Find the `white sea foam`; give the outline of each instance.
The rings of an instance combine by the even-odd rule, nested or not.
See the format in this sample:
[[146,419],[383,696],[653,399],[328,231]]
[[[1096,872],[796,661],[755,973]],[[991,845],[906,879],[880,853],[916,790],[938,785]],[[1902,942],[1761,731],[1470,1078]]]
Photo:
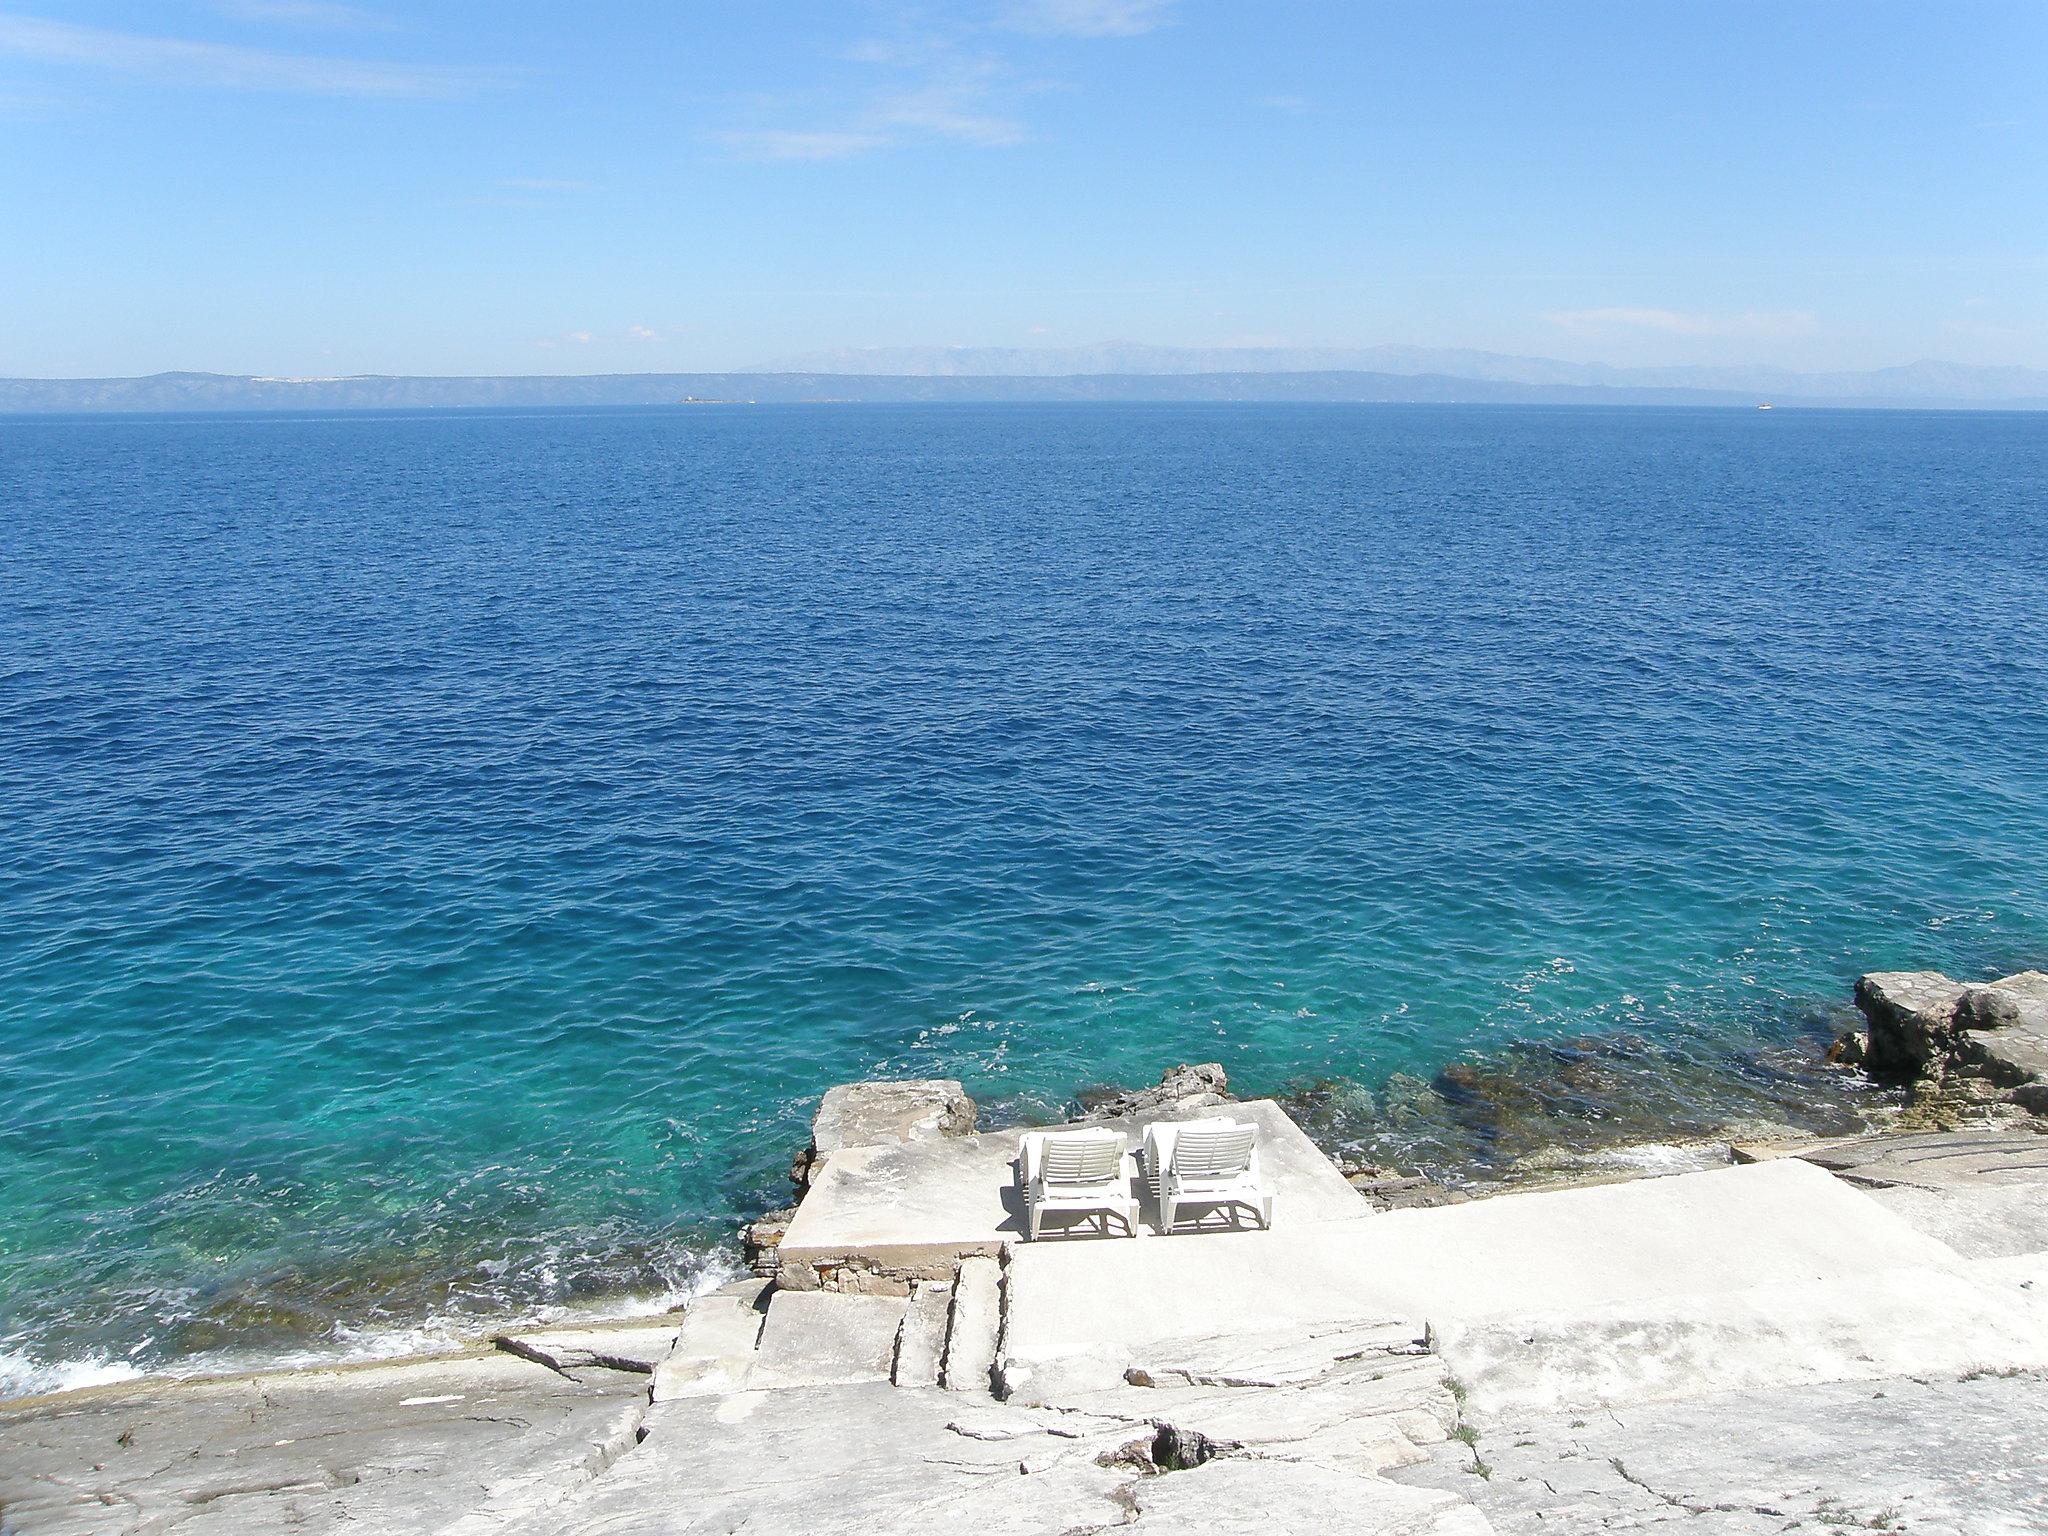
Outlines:
[[40,1361],[25,1353],[0,1350],[0,1398],[18,1397],[86,1388],[140,1377],[144,1373],[132,1363],[93,1356],[50,1362]]
[[471,1347],[489,1334],[522,1328],[587,1326],[628,1321],[674,1311],[699,1296],[741,1277],[745,1270],[728,1254],[709,1257],[688,1280],[657,1292],[611,1298],[576,1306],[549,1306],[493,1318],[470,1315],[427,1319],[411,1325],[374,1328],[338,1327],[330,1340],[285,1350],[213,1350],[180,1357],[146,1372],[132,1363],[93,1355],[69,1361],[43,1362],[26,1353],[0,1350],[0,1400],[72,1390],[153,1376],[182,1379],[325,1367],[427,1356]]

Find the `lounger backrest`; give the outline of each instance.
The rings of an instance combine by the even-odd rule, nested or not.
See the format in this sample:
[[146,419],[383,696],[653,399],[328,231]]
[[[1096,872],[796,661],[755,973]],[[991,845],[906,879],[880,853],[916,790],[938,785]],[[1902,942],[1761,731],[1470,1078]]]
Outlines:
[[1123,1143],[1114,1133],[1113,1134],[1052,1135],[1045,1138],[1042,1169],[1046,1184],[1096,1184],[1115,1178],[1120,1166]]
[[1180,1178],[1209,1179],[1233,1177],[1246,1171],[1255,1140],[1256,1126],[1222,1121],[1213,1125],[1193,1123],[1181,1125],[1176,1134],[1173,1152],[1173,1170]]

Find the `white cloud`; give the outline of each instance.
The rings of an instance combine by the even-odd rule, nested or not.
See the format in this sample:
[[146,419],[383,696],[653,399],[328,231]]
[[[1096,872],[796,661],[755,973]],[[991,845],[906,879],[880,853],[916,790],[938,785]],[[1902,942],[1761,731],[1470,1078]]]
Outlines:
[[103,68],[157,79],[176,85],[323,95],[398,98],[446,98],[464,95],[506,79],[502,72],[470,68],[365,61],[279,52],[231,45],[129,33],[15,15],[0,15],[0,54],[59,64]]
[[1169,20],[1174,0],[1015,0],[1002,13],[1003,24],[1013,30],[1041,36],[1063,36],[1093,38],[1134,36],[1157,29]]
[[983,146],[998,146],[1019,143],[1027,136],[1023,124],[1014,118],[977,110],[987,90],[981,80],[968,80],[934,83],[880,98],[871,109],[871,118],[878,126]]
[[1021,95],[1057,88],[1047,81],[1023,79],[995,43],[1000,30],[1064,37],[1094,38],[1138,35],[1166,23],[1175,0],[1019,0],[1000,11],[993,27],[987,23],[918,27],[903,17],[901,35],[857,40],[835,51],[841,62],[895,77],[893,81],[872,76],[809,99],[761,99],[752,104],[757,113],[808,120],[733,127],[710,137],[738,154],[762,159],[827,161],[918,143],[946,142],[983,147],[1015,146],[1032,136],[1015,108]]
[[1817,316],[1809,311],[1692,312],[1658,308],[1616,306],[1548,312],[1542,317],[1552,324],[1569,329],[1590,331],[1645,330],[1668,334],[1701,337],[1779,338],[1812,335],[1820,329]]
[[638,324],[627,326],[626,334],[630,339],[646,341],[655,341],[661,339],[659,333],[654,329]]
[[840,159],[881,147],[890,141],[884,134],[849,130],[801,130],[761,129],[727,131],[714,136],[717,140],[741,154],[754,158],[781,160],[827,160]]

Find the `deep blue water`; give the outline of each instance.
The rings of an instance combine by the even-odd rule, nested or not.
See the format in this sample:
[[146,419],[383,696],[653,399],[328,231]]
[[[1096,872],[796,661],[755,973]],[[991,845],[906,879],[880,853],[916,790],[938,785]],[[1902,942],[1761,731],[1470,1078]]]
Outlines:
[[1245,1092],[1303,1092],[1325,1136],[1436,1166],[1500,1151],[1501,1126],[1459,1108],[1449,1063],[1522,1076],[1543,1111],[1592,1135],[1619,1099],[1694,1126],[1739,1114],[1824,1117],[1847,1090],[1809,1063],[1859,969],[1928,964],[1971,974],[2048,959],[2048,417],[1450,407],[951,407],[0,421],[0,1374],[354,1345],[397,1328],[685,1288],[742,1214],[769,1202],[820,1090],[873,1072],[959,1075],[1000,1116],[1050,1114],[1082,1086],[1216,1057]]

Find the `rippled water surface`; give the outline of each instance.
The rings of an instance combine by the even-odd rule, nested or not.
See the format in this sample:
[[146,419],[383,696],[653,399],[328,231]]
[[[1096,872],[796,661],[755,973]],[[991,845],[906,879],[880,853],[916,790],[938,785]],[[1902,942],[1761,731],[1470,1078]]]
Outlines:
[[11,420],[0,434],[0,1378],[17,1389],[94,1370],[359,1346],[472,1317],[653,1298],[692,1284],[740,1214],[770,1202],[817,1093],[872,1072],[956,1074],[1000,1116],[1047,1114],[1084,1086],[1216,1057],[1246,1092],[1293,1092],[1327,1138],[1435,1166],[1516,1154],[1540,1124],[1569,1138],[1634,1110],[1684,1127],[1744,1115],[1824,1119],[1847,1091],[1808,1064],[1860,968],[1929,964],[1969,973],[2048,960],[2048,417],[1312,406],[780,408],[303,419]]

